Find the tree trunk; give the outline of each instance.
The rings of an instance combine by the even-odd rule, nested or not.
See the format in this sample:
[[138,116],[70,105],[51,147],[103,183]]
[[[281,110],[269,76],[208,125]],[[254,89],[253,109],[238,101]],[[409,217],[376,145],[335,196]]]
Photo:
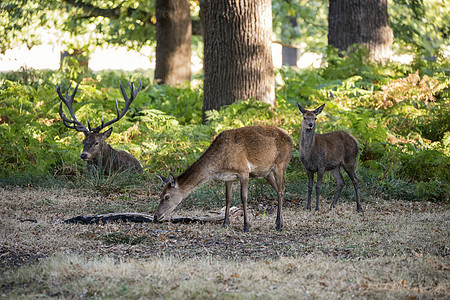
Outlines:
[[[296,67],[299,56],[299,52],[297,48],[295,47],[290,47],[286,45],[282,45],[282,65],[292,66]],[[289,20],[290,25],[294,28],[298,26],[297,22],[296,17],[290,17]]]
[[63,60],[67,57],[72,57],[76,59],[78,63],[80,68],[83,68],[84,71],[88,71],[89,67],[89,56],[81,49],[74,49],[71,54],[70,52],[65,50],[60,52],[60,69],[62,69],[63,65]]
[[329,23],[328,36],[328,44],[337,48],[341,51],[346,51],[350,45],[357,43],[366,46],[370,51],[370,58],[376,61],[383,61],[390,58],[393,39],[393,33],[388,23],[387,0],[330,0],[329,5],[329,14],[328,19]]
[[156,0],[156,41],[157,39],[156,54],[155,81],[159,84],[177,84],[186,81],[190,81],[191,73],[191,46],[192,28],[190,14],[190,9],[189,0]]
[[204,31],[204,96],[203,117],[205,121],[205,112],[213,109],[218,110],[223,106],[231,104],[236,101],[254,98],[260,101],[273,104],[275,96],[274,89],[274,80],[272,56],[272,12],[270,0],[204,0],[203,7],[205,24]]

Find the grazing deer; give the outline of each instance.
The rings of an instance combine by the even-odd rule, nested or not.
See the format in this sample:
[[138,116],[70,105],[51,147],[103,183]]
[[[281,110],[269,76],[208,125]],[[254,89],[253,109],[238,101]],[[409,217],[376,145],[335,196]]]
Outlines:
[[226,191],[226,206],[224,226],[229,225],[229,213],[232,194],[232,184],[237,178],[240,182],[241,194],[244,216],[244,232],[248,232],[249,228],[247,213],[247,205],[248,185],[250,177],[263,177],[276,189],[278,196],[278,209],[276,223],[276,229],[281,232],[282,226],[282,208],[285,187],[284,174],[292,154],[293,144],[292,140],[287,132],[274,126],[248,126],[243,128],[229,130],[221,132],[197,161],[192,164],[185,172],[175,179],[171,173],[168,179],[158,175],[165,185],[160,196],[160,202],[155,217],[155,222],[161,221],[185,198],[198,186],[202,183],[213,179],[225,181]]
[[[70,85],[66,93],[66,98],[63,97],[60,86],[57,87],[57,93],[61,101],[59,107],[59,113],[65,126],[72,129],[83,132],[85,136],[83,143],[83,149],[80,158],[87,162],[88,170],[93,170],[95,167],[101,169],[105,175],[118,171],[132,170],[139,173],[143,172],[141,165],[135,157],[129,153],[124,151],[117,151],[107,144],[105,140],[109,137],[112,131],[112,127],[102,133],[100,131],[106,127],[111,125],[119,120],[124,116],[132,102],[142,87],[141,81],[137,90],[134,89],[134,84],[129,85],[131,92],[131,98],[128,97],[123,86],[119,80],[120,89],[125,100],[125,108],[119,113],[118,103],[116,98],[116,105],[117,117],[110,121],[104,123],[103,118],[101,125],[92,129],[88,120],[88,128],[76,119],[73,107],[73,101],[78,89],[78,83],[72,95],[69,95]],[[68,119],[63,112],[63,102],[68,109],[72,119]]]
[[353,183],[355,189],[358,212],[362,211],[360,203],[358,183],[355,170],[359,148],[357,141],[352,135],[343,131],[339,131],[322,134],[315,134],[315,126],[316,116],[321,113],[325,104],[321,106],[313,111],[308,111],[299,104],[297,104],[303,116],[301,128],[300,145],[299,144],[300,160],[306,169],[308,177],[308,188],[307,209],[311,210],[311,196],[314,178],[314,173],[317,173],[316,194],[316,203],[315,210],[319,211],[319,199],[323,176],[325,171],[332,171],[334,177],[337,183],[337,190],[330,208],[334,208],[340,195],[345,183],[340,170],[341,166],[347,172]]

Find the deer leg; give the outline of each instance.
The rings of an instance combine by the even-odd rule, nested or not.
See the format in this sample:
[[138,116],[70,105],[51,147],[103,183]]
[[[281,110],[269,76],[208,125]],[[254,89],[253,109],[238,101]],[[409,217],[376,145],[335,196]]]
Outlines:
[[358,182],[354,168],[348,168],[348,169],[344,167],[344,168],[348,174],[351,179],[354,186],[356,196],[357,206],[357,210],[358,212],[362,212],[362,208],[360,202],[359,191]]
[[282,227],[282,208],[284,189],[283,178],[281,178],[281,183],[280,181],[278,177],[279,177],[275,170],[272,170],[265,178],[277,192],[278,207],[277,214],[276,225],[276,229],[277,231],[281,231]]
[[283,170],[281,173],[279,173],[275,174],[276,182],[278,187],[277,191],[278,199],[278,206],[276,224],[276,229],[277,231],[281,231],[283,226],[282,211],[282,207],[284,200],[284,194],[285,188],[284,179],[284,169],[286,168],[279,168]]
[[307,207],[305,207],[309,210],[311,210],[311,196],[313,187],[314,177],[314,172],[307,170],[308,180],[308,190],[307,203]]
[[232,193],[232,187],[233,181],[227,181],[225,182],[226,190],[226,204],[225,217],[223,225],[225,227],[229,225],[230,224],[229,217],[229,213],[231,201]]
[[278,191],[278,188],[275,176],[273,171],[271,171],[265,178],[272,187],[277,191]]
[[318,211],[319,209],[320,192],[321,184],[322,186],[322,181],[324,173],[324,170],[320,170],[320,168],[317,173],[316,191],[316,200],[315,211]]
[[343,188],[345,184],[345,182],[342,176],[342,174],[340,170],[340,167],[338,167],[333,170],[333,175],[336,181],[337,185],[337,190],[334,197],[333,201],[330,207],[330,209],[334,208],[340,195]]
[[248,189],[248,185],[249,179],[248,175],[244,176],[241,176],[240,180],[241,190],[241,199],[243,207],[244,217],[244,232],[249,232],[249,228],[247,210],[247,203]]

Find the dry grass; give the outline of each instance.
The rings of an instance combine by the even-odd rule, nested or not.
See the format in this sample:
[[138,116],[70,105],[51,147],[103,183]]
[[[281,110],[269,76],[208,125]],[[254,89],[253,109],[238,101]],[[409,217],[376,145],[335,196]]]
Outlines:
[[[124,211],[148,213],[155,204],[156,197],[148,192],[135,191],[130,194],[92,195],[87,191],[21,188],[0,189],[0,297],[17,298],[57,297],[62,298],[157,298],[172,299],[237,298],[242,299],[289,298],[401,298],[418,299],[450,297],[449,268],[450,215],[445,206],[426,202],[389,201],[374,199],[363,202],[364,214],[356,214],[354,202],[340,202],[335,210],[328,211],[324,202],[320,213],[310,212],[287,201],[284,211],[284,229],[280,234],[274,230],[275,216],[271,203],[249,202],[252,213],[250,233],[242,233],[242,220],[236,220],[230,228],[223,229],[220,224],[145,224],[123,223],[99,225],[62,224],[63,220],[79,215]],[[206,214],[207,210],[178,210],[174,213],[186,216]],[[217,203],[217,210],[224,203]]]

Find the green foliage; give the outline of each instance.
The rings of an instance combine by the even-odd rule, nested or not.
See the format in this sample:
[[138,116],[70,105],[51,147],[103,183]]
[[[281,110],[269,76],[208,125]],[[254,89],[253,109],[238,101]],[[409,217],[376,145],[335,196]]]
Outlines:
[[[51,32],[65,45],[74,49],[81,47],[88,48],[106,43],[122,45],[132,48],[137,48],[154,43],[155,29],[155,9],[156,1],[152,0],[130,1],[107,1],[101,0],[79,1],[60,1],[38,0],[29,1],[17,0],[5,0],[0,3],[0,29],[4,34],[0,38],[0,51],[2,52],[20,43],[26,43],[29,47],[42,43],[36,29],[38,27],[61,31],[57,33]],[[70,39],[66,34],[63,39],[62,31],[70,33]]]
[[425,149],[421,151],[415,151],[413,156],[408,155],[402,165],[401,172],[407,177],[419,181],[423,181],[438,180],[444,182],[450,182],[450,157],[437,150]]
[[200,88],[196,88],[192,86],[171,86],[153,85],[144,92],[144,97],[139,98],[142,100],[135,105],[140,107],[145,106],[151,107],[155,109],[163,111],[170,115],[174,116],[182,124],[200,124],[202,117],[201,109],[202,109],[203,94]]
[[[404,48],[408,48],[412,47],[414,52],[416,52],[417,57],[424,57],[430,60],[434,60],[442,55],[442,51],[449,46],[450,24],[450,7],[445,1],[435,0],[430,0],[426,1],[420,0],[392,0],[389,6],[390,25],[394,32],[394,36],[400,47],[400,51]],[[417,61],[427,62],[422,59]],[[434,66],[431,62],[428,66]]]
[[[119,78],[124,84],[127,79],[136,83],[139,77],[144,85],[125,117],[115,124],[113,132],[108,141],[114,148],[128,151],[138,158],[144,167],[145,174],[132,180],[128,175],[116,174],[109,176],[87,172],[84,164],[79,158],[83,135],[67,128],[61,123],[58,111],[59,100],[55,92],[55,86],[61,84],[64,93],[70,82],[61,72],[45,72],[28,70],[0,75],[0,138],[6,142],[1,145],[0,177],[4,183],[25,184],[38,176],[48,181],[66,181],[73,187],[85,186],[101,193],[131,188],[141,185],[156,173],[179,175],[205,151],[215,136],[223,130],[258,124],[271,124],[287,129],[297,145],[300,132],[301,115],[298,110],[297,102],[311,109],[326,103],[324,111],[318,118],[317,132],[340,130],[351,132],[358,140],[361,148],[359,170],[362,193],[412,200],[448,201],[450,179],[448,174],[450,149],[448,77],[439,72],[429,76],[394,65],[364,64],[364,50],[357,50],[344,57],[330,56],[328,66],[318,70],[297,70],[283,68],[276,71],[277,83],[276,97],[277,103],[274,107],[251,99],[237,102],[218,111],[208,111],[206,124],[201,124],[202,102],[202,88],[192,85],[174,87],[152,85],[152,73],[103,72],[86,77],[81,81],[74,105],[77,118],[86,125],[88,121],[96,127],[103,116],[106,121],[115,117],[115,98],[119,103],[119,110],[124,104],[118,85]],[[299,160],[299,150],[295,149],[287,174],[288,197],[299,200],[305,197],[306,174]],[[207,202],[222,197],[222,186],[212,185],[198,189],[184,205],[194,205],[198,198],[208,198]],[[271,193],[270,189],[261,188],[256,183],[255,192],[262,197]],[[324,187],[324,197],[332,197],[334,189]],[[332,177],[324,180],[331,183]]]
[[412,200],[448,201],[449,181],[448,174],[449,144],[449,109],[448,76],[442,75],[446,65],[435,64],[433,77],[421,76],[421,71],[413,73],[410,66],[401,66],[393,64],[378,65],[366,60],[367,53],[358,48],[342,57],[338,56],[332,49],[327,59],[328,66],[317,71],[307,70],[294,71],[289,69],[281,69],[279,75],[283,80],[277,94],[278,99],[286,99],[289,106],[293,106],[298,102],[307,107],[315,108],[324,103],[326,104],[324,112],[319,117],[318,132],[327,132],[335,130],[345,130],[353,134],[359,140],[361,151],[361,173],[365,182],[371,182],[372,193]]
[[273,30],[277,39],[284,43],[299,45],[307,45],[306,48],[310,51],[321,52],[327,43],[327,36],[328,24],[327,17],[328,1],[308,1],[304,0],[298,1],[273,0],[272,2],[273,18]]
[[2,167],[0,171],[1,176],[8,176],[18,171],[23,172],[38,173],[45,172],[57,165],[66,164],[73,164],[74,160],[71,155],[67,155],[67,149],[62,149],[55,147],[54,140],[58,138],[59,131],[57,127],[53,126],[53,119],[47,117],[48,111],[54,103],[44,102],[47,98],[50,91],[49,86],[39,86],[36,88],[5,80],[0,91],[0,116],[1,120],[0,125],[0,136],[2,141],[8,141],[0,146],[2,153],[0,160]]

